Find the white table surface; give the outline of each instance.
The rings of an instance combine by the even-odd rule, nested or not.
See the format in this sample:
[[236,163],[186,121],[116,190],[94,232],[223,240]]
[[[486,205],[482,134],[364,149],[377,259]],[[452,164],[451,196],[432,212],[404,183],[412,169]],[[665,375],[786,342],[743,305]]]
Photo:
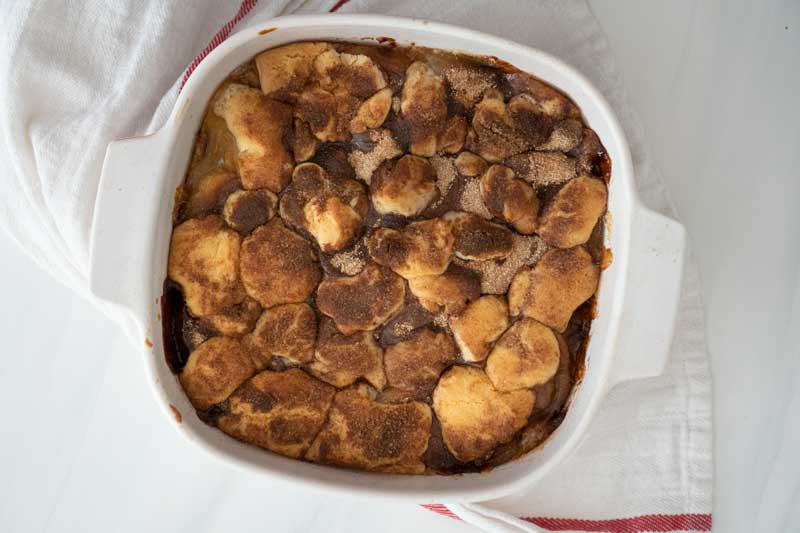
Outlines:
[[[756,3],[682,0],[663,3],[601,0],[591,4],[609,38],[632,101],[642,116],[650,143],[683,222],[687,225],[702,273],[714,385],[715,462],[715,531],[798,531],[800,519],[800,161],[800,3],[792,0]],[[0,293],[5,304],[0,325],[3,353],[0,369],[0,398],[4,418],[0,435],[0,530],[5,531],[261,531],[469,531],[470,527],[412,505],[376,501],[369,504],[316,495],[242,475],[187,447],[162,419],[149,391],[141,361],[113,323],[37,269],[0,232]]]

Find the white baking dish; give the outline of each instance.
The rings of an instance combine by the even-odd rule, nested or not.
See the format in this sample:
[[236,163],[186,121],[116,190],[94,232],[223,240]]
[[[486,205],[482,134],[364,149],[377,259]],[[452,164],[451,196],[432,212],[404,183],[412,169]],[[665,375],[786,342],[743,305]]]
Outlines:
[[[575,448],[607,391],[620,381],[657,375],[662,371],[668,354],[681,283],[685,235],[681,225],[643,207],[636,195],[629,150],[623,133],[608,104],[581,74],[547,54],[500,38],[452,26],[420,20],[362,15],[290,16],[243,29],[221,44],[200,64],[184,88],[166,125],[153,135],[111,143],[106,154],[94,216],[91,250],[91,290],[96,296],[118,307],[127,318],[125,327],[140,348],[154,392],[169,421],[188,441],[231,463],[269,477],[287,478],[310,487],[332,489],[342,493],[398,498],[422,502],[480,501],[505,496],[533,483]],[[541,448],[488,473],[451,476],[390,476],[331,468],[288,459],[239,442],[200,421],[166,363],[162,347],[159,299],[165,277],[174,191],[183,178],[197,130],[211,93],[233,68],[265,49],[298,40],[359,40],[385,36],[397,41],[497,57],[533,74],[566,92],[580,106],[589,125],[598,133],[612,160],[609,205],[611,217],[605,243],[613,252],[613,263],[602,275],[597,318],[592,326],[584,379],[575,390],[567,416],[559,428]],[[170,406],[184,414],[180,422]]]

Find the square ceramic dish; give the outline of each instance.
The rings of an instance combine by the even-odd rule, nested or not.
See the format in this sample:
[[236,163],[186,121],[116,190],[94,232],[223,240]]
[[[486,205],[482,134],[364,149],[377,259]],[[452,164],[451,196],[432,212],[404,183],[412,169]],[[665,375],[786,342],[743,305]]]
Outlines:
[[[171,423],[191,444],[203,448],[216,457],[253,472],[292,480],[311,488],[424,502],[479,501],[502,497],[534,483],[575,448],[607,391],[620,381],[657,375],[662,371],[668,355],[681,285],[685,236],[682,225],[644,207],[636,195],[630,154],[623,132],[607,103],[582,75],[552,56],[507,40],[457,27],[420,20],[364,15],[321,15],[278,18],[240,30],[206,57],[185,85],[165,126],[153,135],[110,143],[106,156],[95,208],[91,248],[91,289],[94,295],[118,307],[126,318],[125,329],[140,349],[155,396]],[[614,218],[608,221],[604,245],[613,251],[613,262],[601,275],[596,318],[593,323],[583,379],[575,388],[564,422],[540,448],[489,472],[447,476],[407,476],[379,474],[334,468],[290,459],[241,443],[200,421],[164,359],[159,302],[166,273],[174,192],[184,176],[199,125],[212,92],[231,70],[265,49],[300,40],[341,40],[361,42],[379,38],[391,38],[399,45],[413,44],[499,58],[561,89],[579,106],[588,125],[598,134],[612,161],[608,211]],[[181,422],[173,410],[183,413]]]

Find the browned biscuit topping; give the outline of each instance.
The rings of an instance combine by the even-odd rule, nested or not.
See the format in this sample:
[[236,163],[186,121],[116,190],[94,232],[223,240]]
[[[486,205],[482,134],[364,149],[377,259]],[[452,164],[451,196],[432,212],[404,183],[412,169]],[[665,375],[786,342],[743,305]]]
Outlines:
[[442,371],[455,361],[456,347],[451,337],[443,332],[436,333],[429,328],[420,328],[411,338],[388,347],[385,352],[384,361],[388,384],[397,388],[413,392],[416,397],[423,397],[429,395],[435,386]]
[[409,291],[419,300],[420,304],[430,311],[436,313],[440,311],[440,307],[444,306],[448,313],[456,314],[461,311],[468,302],[479,297],[481,293],[481,279],[479,274],[473,271],[452,263],[443,274],[438,275],[422,276],[408,280]]
[[334,320],[338,329],[346,335],[359,331],[370,331],[382,324],[402,306],[405,293],[405,286],[402,279],[389,270],[370,263],[356,276],[327,278],[319,286],[316,296],[316,303],[319,310]]
[[470,362],[479,362],[485,359],[493,342],[505,331],[509,324],[508,307],[504,299],[493,295],[485,295],[470,303],[462,313],[450,317],[450,328],[461,351],[464,360]]
[[421,457],[427,448],[431,419],[431,409],[426,403],[413,402],[391,405],[378,403],[370,399],[357,389],[348,389],[336,393],[327,422],[306,454],[306,459],[316,462],[382,472],[404,474],[418,474],[426,471]]
[[411,155],[406,155],[396,161],[389,161],[383,164],[372,177],[370,184],[371,200],[376,211],[381,214],[394,214],[411,217],[418,215],[438,196],[438,190],[436,185],[434,169],[426,159]]
[[187,304],[192,313],[198,316],[205,316],[219,313],[243,300],[245,295],[239,276],[239,262],[241,239],[236,232],[226,227],[220,217],[212,215],[202,219],[190,219],[175,228],[170,246],[168,265],[168,276],[182,286]]
[[511,392],[502,392],[495,389],[490,380],[481,369],[467,366],[454,366],[442,376],[433,395],[433,408],[441,424],[444,441],[451,453],[459,460],[470,461],[485,457],[498,445],[509,441],[525,424],[535,402],[535,393],[529,389],[516,390]]
[[451,260],[455,240],[450,223],[443,219],[432,219],[412,223],[399,230],[388,228],[380,228],[373,232],[368,241],[369,254],[376,263],[388,267],[406,279],[410,279],[421,276],[438,275],[445,271]]
[[253,349],[251,355],[258,368],[262,369],[267,367],[273,356],[280,356],[296,363],[306,363],[312,361],[317,333],[317,320],[312,307],[305,303],[290,303],[276,306],[265,310],[261,315],[247,340]]
[[266,308],[279,304],[286,303],[302,302],[312,294],[321,278],[321,271],[315,254],[309,242],[290,230],[279,219],[274,219],[265,225],[261,226],[243,241],[241,259],[241,279],[248,294]]
[[502,336],[495,345],[490,354],[486,364],[486,372],[496,389],[506,391],[529,388],[548,382],[555,374],[559,364],[560,348],[555,333],[549,328],[531,319],[524,319],[514,323]]
[[492,165],[481,177],[480,183],[481,197],[492,215],[501,218],[513,226],[516,231],[522,234],[532,234],[536,229],[539,206],[539,201],[532,187],[522,180],[515,178],[514,171],[507,167],[500,165]]
[[599,267],[594,263],[590,254],[582,246],[566,249],[555,249],[547,252],[533,268],[520,270],[514,278],[508,293],[511,315],[521,315],[532,318],[561,332],[565,331],[571,316],[575,309],[595,293],[599,279]]
[[266,189],[252,191],[238,190],[229,195],[223,207],[223,216],[228,226],[245,235],[250,233],[253,229],[266,223],[275,215],[277,206],[277,198],[272,192]]
[[335,389],[315,379],[299,369],[290,369],[284,372],[263,371],[243,383],[227,400],[227,410],[218,422],[219,429],[238,439],[289,457],[298,458],[302,457],[322,427],[335,393]]
[[483,471],[515,459],[542,444],[567,415],[571,392],[582,376],[600,271],[607,264],[603,241],[611,163],[597,135],[586,125],[578,107],[561,91],[497,59],[415,47],[338,42],[297,42],[267,50],[235,69],[213,94],[199,129],[184,181],[176,192],[172,236],[162,308],[166,357],[202,420],[237,439],[292,458],[383,473],[442,474]]
[[545,209],[539,222],[539,233],[544,241],[553,246],[561,248],[568,248],[586,243],[590,236],[599,218],[605,211],[607,203],[607,191],[605,183],[598,179],[586,176],[581,176],[570,181],[560,189],[551,202]]
[[200,321],[213,331],[221,335],[228,336],[241,336],[252,331],[262,311],[261,306],[253,299],[248,296],[241,303],[232,305],[213,315],[209,315],[201,318]]
[[242,85],[232,84],[225,91],[215,105],[214,112],[224,119],[235,139],[239,150],[238,159],[238,168],[243,187],[247,189],[267,188],[274,192],[280,192],[289,181],[293,165],[293,159],[284,143],[284,137],[292,127],[291,108],[285,104],[269,98],[259,91]]
[[504,226],[490,222],[479,216],[470,213],[458,212],[451,212],[445,215],[445,219],[452,223],[452,231],[454,238],[454,254],[461,259],[478,261],[504,259],[511,253],[513,245],[513,233]]
[[214,337],[199,345],[192,353],[180,375],[180,382],[194,406],[199,409],[206,409],[225,400],[238,386],[255,373],[256,369],[246,349],[238,339],[227,337]]
[[369,331],[359,331],[347,335],[343,334],[328,320],[324,320],[321,325],[313,361],[309,367],[310,371],[319,378],[339,388],[350,385],[360,378],[364,378],[377,389],[381,389],[385,386],[386,380],[383,367],[383,351]]

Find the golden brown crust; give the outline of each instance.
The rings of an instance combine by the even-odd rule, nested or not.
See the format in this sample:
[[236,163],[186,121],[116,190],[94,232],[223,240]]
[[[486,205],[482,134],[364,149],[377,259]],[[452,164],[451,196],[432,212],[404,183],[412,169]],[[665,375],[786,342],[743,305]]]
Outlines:
[[607,199],[607,191],[605,183],[598,179],[586,176],[580,176],[570,181],[560,189],[551,202],[544,211],[539,221],[538,233],[547,244],[561,248],[570,248],[587,242],[599,218],[605,212]]
[[192,182],[191,187],[184,187],[187,195],[181,214],[184,219],[201,218],[217,211],[219,207],[223,204],[230,193],[240,187],[238,176],[234,173],[226,169],[215,169]]
[[245,189],[257,189],[266,188],[274,192],[280,192],[289,181],[293,166],[293,157],[284,145],[284,138],[292,129],[292,109],[288,105],[269,98],[259,91],[242,85],[230,84],[215,105],[214,112],[223,118],[235,138],[239,152],[238,163],[242,184]]
[[262,309],[260,305],[253,299],[248,296],[240,303],[223,309],[220,313],[203,317],[199,320],[205,325],[214,331],[221,335],[230,336],[241,336],[251,331],[254,327],[261,313]]
[[334,388],[317,380],[298,369],[290,369],[284,372],[263,371],[242,384],[229,398],[226,412],[218,421],[218,427],[227,434],[237,439],[289,457],[298,458],[304,455],[324,423],[335,393]]
[[492,343],[509,327],[508,306],[502,297],[491,295],[484,295],[469,304],[463,312],[450,318],[449,325],[464,360],[470,362],[481,362],[488,356]]
[[518,177],[530,183],[536,187],[565,183],[577,176],[576,159],[559,152],[527,152],[512,156],[505,161],[506,165],[513,169]]
[[480,186],[481,196],[485,205],[493,215],[501,218],[512,225],[519,233],[530,234],[535,231],[539,209],[539,201],[532,187],[520,179],[515,178],[515,174],[510,168],[500,165],[492,165],[481,177]]
[[432,417],[430,407],[422,402],[411,402],[400,404],[381,404],[369,399],[356,389],[349,389],[336,393],[327,422],[304,457],[312,462],[383,472],[410,474],[422,474],[426,468],[421,458],[427,447]]
[[220,313],[225,309],[244,300],[245,294],[239,275],[239,261],[241,242],[241,237],[234,231],[225,227],[223,220],[219,216],[211,215],[201,219],[191,219],[177,226],[173,231],[168,262],[168,276],[182,287],[187,307],[196,316],[206,316]]
[[361,231],[362,217],[350,206],[346,204],[337,196],[319,196],[310,200],[304,207],[305,228],[314,238],[322,251],[328,253],[339,251],[352,244]]
[[291,147],[295,162],[300,163],[311,159],[315,154],[319,145],[318,141],[311,130],[309,124],[298,118],[295,118],[293,135],[291,138]]
[[560,349],[558,340],[552,330],[532,319],[524,319],[514,323],[496,343],[487,360],[486,373],[497,390],[508,391],[531,387],[545,383],[554,376],[559,365]]
[[524,73],[516,72],[506,76],[506,80],[515,94],[522,93],[526,93],[536,101],[540,103],[542,110],[554,119],[561,120],[567,117],[571,117],[575,118],[580,116],[580,110],[562,93],[538,79]]
[[499,91],[493,89],[484,93],[483,99],[476,105],[472,125],[475,135],[472,150],[489,162],[498,162],[510,156],[530,150],[548,139],[553,129],[553,120],[531,96],[523,94],[512,97],[507,104]]
[[401,230],[382,227],[373,232],[368,239],[369,254],[376,263],[390,268],[398,274],[407,279],[421,276],[438,275],[446,270],[452,257],[454,241],[450,223],[441,218],[412,222]]
[[384,361],[388,385],[404,390],[414,392],[415,397],[425,397],[433,390],[442,371],[455,361],[456,347],[452,339],[448,334],[441,332],[437,333],[428,328],[421,328],[410,338],[388,347],[385,352]]
[[464,145],[469,125],[463,116],[457,115],[449,118],[445,124],[442,132],[438,140],[437,151],[452,154],[458,153]]
[[510,311],[513,316],[521,315],[532,318],[560,332],[564,332],[575,309],[595,293],[599,280],[599,267],[593,263],[591,256],[582,245],[567,249],[553,249],[547,252],[533,268],[520,270],[513,280],[508,293]]
[[356,276],[329,278],[322,282],[317,290],[316,303],[320,311],[334,320],[338,329],[346,335],[359,331],[372,331],[390,317],[402,306],[405,293],[405,286],[402,279],[389,270],[370,263]]
[[525,425],[534,405],[535,397],[534,392],[528,389],[506,392],[497,391],[490,380],[483,371],[477,368],[464,366],[455,366],[446,372],[440,380],[433,394],[433,408],[441,424],[444,442],[455,457],[462,461],[472,461],[483,458],[498,445],[507,442]]
[[438,137],[447,117],[446,84],[444,80],[432,70],[428,64],[419,61],[411,64],[406,71],[406,76],[401,95],[401,110],[403,118],[407,121],[409,129],[409,151],[415,155],[430,157],[436,153]]
[[238,190],[229,195],[225,202],[223,209],[223,216],[227,224],[233,229],[244,235],[249,234],[254,229],[272,219],[275,214],[277,206],[277,198],[274,193],[266,189],[252,191]]
[[361,233],[363,220],[367,213],[369,204],[364,186],[355,180],[347,178],[333,176],[316,163],[302,163],[294,169],[291,185],[283,194],[280,201],[280,216],[295,227],[304,229],[310,233],[324,252],[334,252],[349,246]]
[[286,45],[268,50],[256,56],[255,63],[259,74],[261,89],[266,95],[278,99],[293,102],[312,74],[314,59],[320,54],[329,48],[329,44],[322,42],[300,42]]
[[484,159],[477,155],[467,151],[463,151],[456,157],[455,164],[457,169],[460,174],[464,176],[471,177],[481,176],[488,168],[488,164]]
[[[368,56],[336,52],[331,48],[314,57],[311,79],[299,94],[294,112],[298,118],[308,124],[316,138],[324,142],[349,141],[352,123],[356,130],[374,123],[378,125],[384,120],[377,115],[388,113],[388,104],[391,100],[391,94],[381,93],[378,97],[376,94],[387,86],[384,75]],[[367,104],[363,102],[374,96],[377,96]]]
[[378,213],[385,214],[391,213],[411,217],[416,216],[438,197],[438,191],[435,181],[436,176],[433,168],[427,159],[411,155],[406,155],[395,161],[387,161],[373,175],[370,184],[370,193],[373,206]]
[[448,313],[460,313],[468,302],[479,297],[481,292],[481,278],[479,273],[451,263],[443,274],[437,275],[416,277],[408,280],[409,289],[429,312],[438,313],[443,305]]
[[377,128],[381,126],[385,120],[391,108],[392,98],[392,92],[391,88],[387,87],[380,90],[362,103],[350,123],[350,132],[354,134],[362,133],[368,129]]
[[193,405],[198,409],[206,409],[225,400],[242,383],[255,373],[255,367],[247,351],[238,339],[227,337],[213,337],[201,344],[191,354],[179,377],[182,386]]
[[[238,439],[294,458],[388,473],[452,473],[490,468],[511,460],[542,442],[560,423],[569,393],[577,378],[588,333],[586,305],[574,310],[597,289],[603,225],[596,224],[606,206],[605,182],[611,165],[596,134],[584,125],[579,109],[559,91],[501,62],[424,49],[337,42],[303,42],[270,49],[234,70],[213,95],[196,141],[186,179],[176,195],[173,224],[212,215],[216,222],[194,221],[196,231],[177,239],[182,265],[170,255],[170,276],[176,269],[186,305],[171,285],[165,289],[184,321],[170,319],[170,344],[189,347],[191,362],[180,377],[201,418]],[[567,346],[561,331],[578,327]],[[179,371],[183,356],[167,355]],[[206,278],[191,270],[211,267]]]
[[386,86],[386,79],[383,73],[367,55],[358,54],[340,53],[334,50],[327,50],[315,58],[314,65],[319,82],[323,88],[330,91],[338,96],[345,94],[350,95],[360,100],[367,99]]
[[295,116],[303,122],[308,124],[311,131],[318,140],[324,142],[346,141],[348,133],[342,124],[341,115],[349,113],[348,107],[356,103],[348,99],[343,99],[337,102],[336,96],[320,87],[309,87],[300,94],[297,105],[294,109]]
[[359,331],[349,335],[344,335],[337,330],[330,320],[323,320],[318,337],[313,361],[309,367],[310,371],[320,379],[339,388],[351,385],[359,378],[364,378],[377,389],[382,389],[386,383],[383,365],[383,351],[369,331]]
[[504,259],[511,253],[513,244],[511,231],[501,225],[490,222],[476,214],[461,212],[449,212],[444,217],[447,221],[451,222],[453,234],[455,239],[454,246],[454,252],[459,259],[484,261]]
[[313,310],[307,303],[295,303],[276,306],[265,310],[260,316],[251,335],[247,339],[249,344],[253,347],[252,356],[259,369],[266,368],[273,356],[280,356],[296,363],[306,363],[313,359],[314,350],[317,333],[317,319]]
[[583,124],[576,118],[568,118],[555,124],[554,128],[548,140],[537,147],[538,150],[568,152],[577,146],[581,141],[583,137]]
[[301,302],[308,298],[316,288],[322,276],[319,264],[310,243],[289,229],[278,219],[274,219],[265,225],[258,228],[242,242],[241,267],[242,282],[248,294],[266,308],[279,304]]

